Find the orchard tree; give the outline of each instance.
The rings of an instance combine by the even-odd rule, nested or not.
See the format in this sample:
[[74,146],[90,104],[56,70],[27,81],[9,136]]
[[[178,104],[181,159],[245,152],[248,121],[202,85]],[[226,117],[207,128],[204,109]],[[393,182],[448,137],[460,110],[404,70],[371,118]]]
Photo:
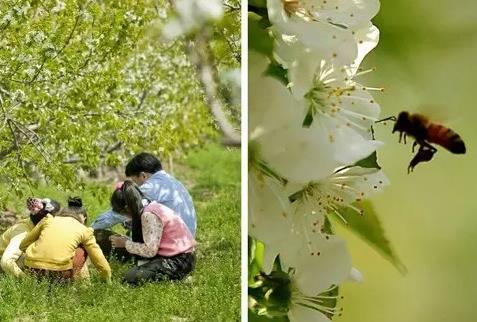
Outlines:
[[[218,135],[218,124],[210,112],[207,92],[197,72],[197,65],[190,59],[189,40],[184,37],[166,40],[157,32],[172,19],[173,10],[167,1],[138,0],[117,1],[43,0],[11,0],[0,3],[0,143],[0,180],[18,193],[24,192],[25,182],[34,185],[43,177],[48,183],[68,188],[82,183],[77,174],[79,169],[92,170],[102,165],[117,166],[138,151],[146,150],[164,157],[182,154],[192,147],[197,146]],[[211,25],[209,61],[213,63],[217,94],[228,121],[235,129],[240,125],[239,103],[235,97],[233,83],[228,75],[239,66],[240,54],[240,10],[224,5],[225,15]]]

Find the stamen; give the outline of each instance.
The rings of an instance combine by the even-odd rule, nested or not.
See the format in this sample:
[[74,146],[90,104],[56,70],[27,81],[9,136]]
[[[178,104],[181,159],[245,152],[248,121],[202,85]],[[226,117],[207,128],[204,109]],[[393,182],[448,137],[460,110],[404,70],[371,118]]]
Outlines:
[[370,117],[366,115],[352,111],[347,109],[343,109],[342,112],[346,114],[354,117],[358,119],[370,121],[374,122],[378,119],[376,118]]
[[355,77],[357,76],[361,76],[369,73],[372,72],[376,71],[376,68],[370,68],[370,69],[358,71],[355,75]]
[[356,207],[351,204],[347,205],[347,207],[351,209],[360,214],[364,213],[363,212],[362,210]]
[[345,189],[349,191],[349,192],[353,192],[353,195],[357,194],[359,191],[355,188],[349,185],[345,185],[337,183],[332,183],[332,185],[333,185],[340,188],[335,190],[341,190],[341,191]]
[[[351,120],[342,115],[338,114],[337,113],[337,117],[345,121],[347,126],[351,126],[352,125],[360,130],[365,131],[367,130],[367,127],[362,126]],[[341,110],[345,113],[346,113],[346,110]]]
[[348,223],[346,219],[339,213],[337,209],[333,209],[333,212],[343,221],[345,225],[348,225]]
[[300,9],[299,0],[282,0],[285,12],[290,16],[293,14],[297,13],[299,10]]
[[374,91],[378,91],[383,92],[384,90],[384,88],[380,87],[382,88],[374,87],[366,87],[366,86],[362,88],[363,90]]

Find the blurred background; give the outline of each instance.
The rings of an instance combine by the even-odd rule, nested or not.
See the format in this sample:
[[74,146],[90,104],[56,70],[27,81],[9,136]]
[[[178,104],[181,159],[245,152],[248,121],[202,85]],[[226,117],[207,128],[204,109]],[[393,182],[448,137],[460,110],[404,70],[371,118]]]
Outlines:
[[364,283],[344,285],[343,316],[334,321],[365,322],[425,322],[476,321],[477,313],[477,208],[477,190],[474,186],[477,180],[477,102],[477,2],[470,0],[457,1],[427,0],[418,1],[404,0],[396,1],[382,0],[380,14],[373,20],[382,33],[379,45],[365,60],[364,67],[376,67],[377,71],[360,78],[362,82],[370,86],[385,87],[385,92],[374,95],[382,107],[382,117],[394,115],[403,110],[423,112],[430,117],[449,126],[462,136],[467,146],[467,155],[454,155],[440,148],[431,162],[418,165],[413,174],[407,175],[407,166],[412,157],[410,142],[406,145],[398,144],[398,134],[391,135],[392,124],[377,126],[377,138],[387,143],[378,153],[379,160],[392,184],[382,194],[375,197],[373,201],[395,250],[409,270],[404,277],[371,248],[347,231],[338,231],[348,239],[355,266],[364,274]]

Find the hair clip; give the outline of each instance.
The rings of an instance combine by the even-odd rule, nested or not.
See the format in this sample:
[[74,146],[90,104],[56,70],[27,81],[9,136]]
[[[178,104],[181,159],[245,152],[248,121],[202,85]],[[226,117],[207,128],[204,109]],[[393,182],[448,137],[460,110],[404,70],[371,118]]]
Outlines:
[[123,190],[124,182],[125,181],[121,181],[117,183],[116,182],[115,189],[116,190],[121,190],[121,191]]

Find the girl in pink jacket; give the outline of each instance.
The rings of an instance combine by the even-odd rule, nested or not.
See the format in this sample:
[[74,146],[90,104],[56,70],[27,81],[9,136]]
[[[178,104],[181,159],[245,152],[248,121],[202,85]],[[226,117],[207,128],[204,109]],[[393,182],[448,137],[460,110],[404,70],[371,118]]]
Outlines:
[[135,184],[130,180],[118,185],[111,198],[111,206],[114,211],[132,218],[132,240],[124,236],[111,236],[113,247],[118,248],[124,247],[130,253],[136,256],[137,265],[127,272],[124,281],[129,284],[136,285],[146,282],[168,280],[181,280],[191,273],[195,266],[195,258],[194,249],[196,242],[183,220],[169,208],[159,203],[147,200]]

